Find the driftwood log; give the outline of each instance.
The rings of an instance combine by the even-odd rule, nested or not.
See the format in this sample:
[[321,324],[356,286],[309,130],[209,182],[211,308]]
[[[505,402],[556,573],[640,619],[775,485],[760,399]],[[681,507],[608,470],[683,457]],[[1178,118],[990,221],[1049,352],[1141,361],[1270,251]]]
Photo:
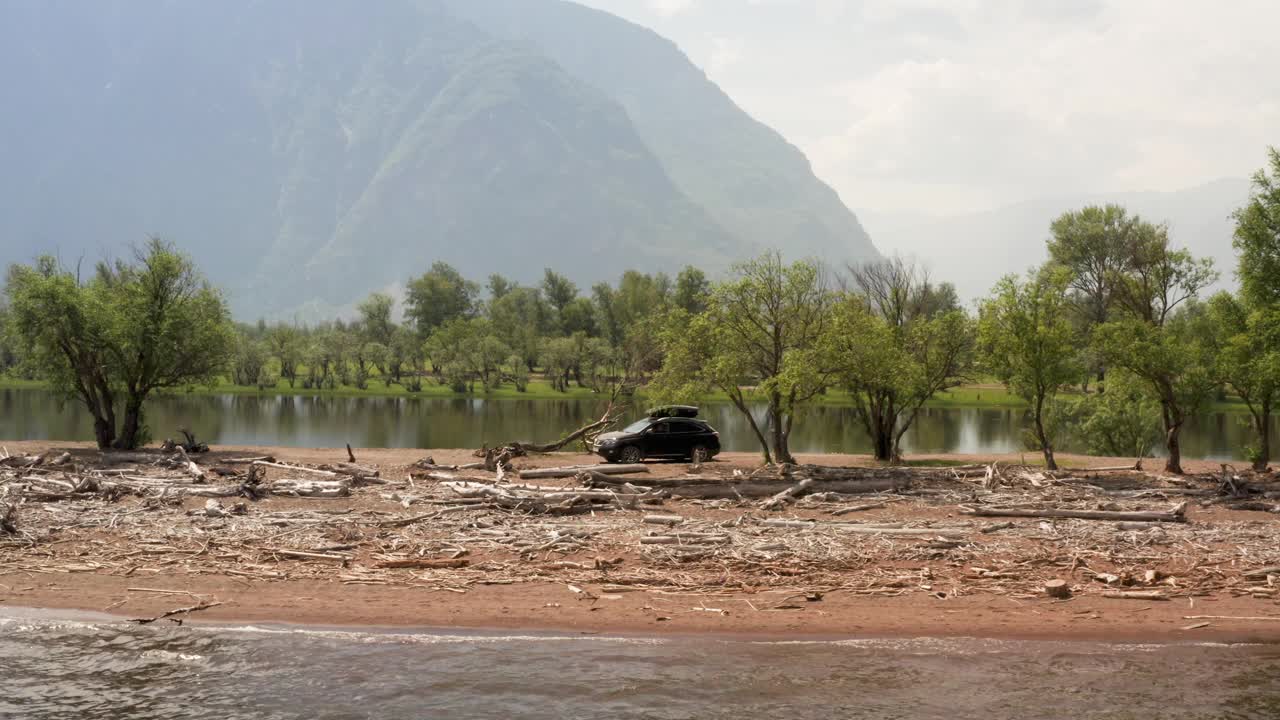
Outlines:
[[[799,485],[796,481],[745,476],[728,478],[716,476],[689,476],[690,477],[644,479],[643,485],[653,490],[688,498],[714,499],[721,498],[771,498],[781,493],[796,489]],[[905,488],[908,484],[907,477],[887,477],[864,479],[850,477],[845,479],[813,479],[797,492],[795,497],[806,493],[829,492],[853,494],[890,491]],[[630,482],[626,479],[592,473],[581,480],[589,487],[610,487]]]
[[612,475],[646,473],[650,472],[649,466],[642,464],[606,464],[526,469],[519,471],[518,477],[522,479],[540,479],[573,477],[583,473],[593,473],[603,475]]
[[982,517],[1071,518],[1076,519],[1116,521],[1163,522],[1185,522],[1185,502],[1168,511],[1111,511],[1064,509],[1053,508],[1039,509],[984,507],[961,507],[961,513]]

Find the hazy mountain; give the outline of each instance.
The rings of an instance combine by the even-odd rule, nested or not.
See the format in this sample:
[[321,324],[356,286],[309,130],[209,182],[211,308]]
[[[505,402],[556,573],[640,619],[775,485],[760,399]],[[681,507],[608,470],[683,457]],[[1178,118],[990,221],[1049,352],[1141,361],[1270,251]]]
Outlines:
[[1175,192],[1120,193],[1046,198],[1015,204],[992,211],[952,216],[928,216],[906,213],[882,214],[864,213],[864,220],[883,250],[915,257],[927,265],[937,279],[954,282],[962,298],[967,301],[984,296],[999,278],[1008,273],[1021,273],[1047,260],[1046,242],[1051,221],[1063,212],[1092,204],[1117,203],[1150,221],[1168,223],[1173,245],[1189,249],[1197,257],[1212,257],[1222,277],[1218,287],[1234,287],[1235,260],[1231,244],[1233,225],[1230,213],[1249,199],[1249,181],[1245,179],[1225,179]]
[[832,190],[815,178],[801,152],[742,112],[668,41],[614,16],[559,1],[383,0],[374,3],[236,0],[207,3],[173,0],[49,0],[0,4],[0,67],[23,69],[9,74],[0,130],[10,141],[0,146],[0,261],[22,260],[55,249],[67,260],[96,259],[153,233],[178,241],[228,290],[241,317],[345,304],[445,260],[475,277],[498,271],[529,281],[553,265],[582,284],[615,277],[624,268],[674,271],[689,261],[714,270],[773,245],[793,254],[863,260],[876,254],[866,234]]

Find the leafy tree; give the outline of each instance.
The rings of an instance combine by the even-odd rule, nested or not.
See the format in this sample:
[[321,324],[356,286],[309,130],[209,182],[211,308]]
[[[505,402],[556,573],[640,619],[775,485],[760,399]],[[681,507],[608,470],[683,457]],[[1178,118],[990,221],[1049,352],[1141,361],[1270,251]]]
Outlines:
[[413,323],[420,335],[424,337],[451,320],[474,316],[479,290],[478,284],[463,278],[457,270],[447,263],[436,261],[428,272],[421,276],[410,280],[407,287],[405,314]]
[[697,314],[705,310],[711,287],[710,283],[702,270],[692,266],[687,266],[677,275],[673,300],[675,306],[691,314]]
[[1107,389],[1105,393],[1096,393],[1074,400],[1068,411],[1073,429],[1081,436],[1090,454],[1107,456],[1144,458],[1150,455],[1151,450],[1163,437],[1160,405],[1145,382],[1122,369],[1117,369],[1107,375]]
[[1077,355],[1078,339],[1069,314],[1068,286],[1070,275],[1065,269],[1049,266],[1021,282],[1014,276],[1007,276],[997,283],[990,298],[982,304],[979,322],[979,337],[984,363],[1013,392],[1031,405],[1031,434],[1036,449],[1042,452],[1048,469],[1058,469],[1054,456],[1054,441],[1047,415],[1056,398],[1059,388],[1077,377],[1080,369]]
[[[37,372],[57,390],[81,401],[93,418],[95,437],[100,448],[134,449],[146,441],[144,410],[147,398],[156,390],[214,381],[227,367],[235,347],[235,330],[221,294],[204,280],[189,258],[155,238],[136,252],[133,262],[101,263],[91,280],[84,282],[46,256],[31,266],[14,266],[6,287],[14,333],[31,352]],[[117,409],[123,410],[117,425]]]
[[974,350],[975,333],[972,320],[956,306],[954,289],[933,284],[927,273],[915,264],[897,258],[850,268],[852,290],[838,306],[829,333],[824,339],[820,361],[853,396],[855,411],[871,438],[876,459],[887,462],[901,460],[901,440],[929,397],[963,382]]
[[572,338],[558,337],[547,340],[543,345],[541,360],[547,378],[554,390],[567,393],[571,374],[578,361],[578,350],[575,342]]
[[553,310],[556,318],[562,322],[564,311],[578,295],[578,289],[568,278],[555,272],[551,268],[546,268],[542,285],[543,294]]
[[390,346],[397,327],[393,321],[394,301],[390,295],[374,292],[356,307],[361,317],[360,324],[367,340]]
[[495,273],[489,276],[486,287],[489,291],[491,301],[499,300],[511,291],[517,287],[517,284],[513,281],[500,274]]
[[1236,226],[1233,243],[1238,255],[1238,275],[1244,293],[1255,306],[1273,308],[1280,307],[1280,149],[1273,147],[1268,149],[1270,175],[1263,169],[1253,175],[1251,196],[1247,204],[1235,213]]
[[298,328],[283,324],[279,324],[268,331],[267,340],[271,352],[278,364],[281,377],[288,381],[291,388],[295,387],[299,369],[305,349],[304,339],[301,332]]
[[[1051,262],[1064,268],[1070,273],[1070,286],[1076,297],[1073,306],[1086,337],[1095,328],[1110,319],[1113,303],[1114,284],[1126,261],[1126,254],[1135,234],[1143,224],[1140,218],[1130,215],[1124,207],[1113,204],[1102,206],[1093,205],[1065,213],[1052,222],[1050,228],[1051,236],[1047,244]],[[1093,368],[1100,383],[1105,377],[1105,370],[1097,357]]]
[[1264,169],[1254,174],[1249,202],[1234,214],[1236,225],[1233,241],[1238,257],[1237,275],[1242,285],[1239,299],[1221,295],[1213,303],[1217,327],[1224,337],[1219,362],[1220,375],[1248,406],[1259,443],[1252,454],[1254,469],[1265,470],[1270,458],[1271,411],[1280,385],[1280,239],[1280,149],[1268,148],[1270,174]]
[[592,287],[592,293],[600,317],[599,324],[601,333],[614,347],[620,347],[633,327],[652,316],[664,314],[670,305],[671,293],[671,281],[665,274],[649,275],[630,270],[623,273],[616,290],[603,282]]
[[488,314],[494,332],[512,351],[525,359],[527,368],[532,371],[538,361],[541,338],[551,331],[551,309],[537,288],[516,287],[490,304]]
[[576,297],[559,312],[560,321],[563,332],[568,335],[573,335],[579,333],[594,337],[598,336],[597,323],[597,311],[591,300],[581,297]]
[[261,382],[270,376],[267,368],[270,358],[270,353],[265,342],[251,337],[246,333],[238,333],[235,355],[232,364],[232,381],[239,386],[262,388],[265,384]]
[[13,370],[18,364],[19,359],[12,331],[12,323],[7,303],[4,298],[0,296],[0,374]]
[[[818,266],[808,261],[785,266],[779,253],[773,252],[735,267],[731,278],[713,288],[705,312],[691,317],[679,310],[672,311],[674,318],[661,335],[666,358],[652,388],[660,398],[677,400],[716,390],[724,392],[747,421],[760,444],[766,462],[794,463],[788,442],[796,411],[824,390],[828,379],[818,373],[809,354],[825,330],[833,297]],[[760,398],[766,405],[766,427],[760,427],[750,405]]]
[[1223,292],[1214,296],[1209,303],[1212,330],[1216,347],[1216,376],[1239,396],[1248,408],[1258,445],[1249,449],[1253,468],[1260,472],[1266,471],[1270,458],[1270,438],[1273,412],[1280,397],[1280,307],[1252,308],[1244,293],[1239,297]]

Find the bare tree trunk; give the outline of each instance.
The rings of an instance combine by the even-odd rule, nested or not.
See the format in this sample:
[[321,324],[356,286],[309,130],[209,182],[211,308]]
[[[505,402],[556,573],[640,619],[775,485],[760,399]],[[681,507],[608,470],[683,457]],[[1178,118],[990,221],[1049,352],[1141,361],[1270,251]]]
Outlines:
[[1047,470],[1053,471],[1058,470],[1054,456],[1052,445],[1046,433],[1043,421],[1043,412],[1044,398],[1042,394],[1036,401],[1034,422],[1036,438],[1040,445],[1043,456],[1045,460]]
[[1258,455],[1254,460],[1252,466],[1255,471],[1264,472],[1268,469],[1270,454],[1271,401],[1263,400],[1261,412],[1255,415],[1255,424],[1259,437]]
[[1180,461],[1180,433],[1182,422],[1181,418],[1171,402],[1167,400],[1161,400],[1162,414],[1166,435],[1166,446],[1168,453],[1165,469],[1168,473],[1180,475],[1184,474]]
[[1181,427],[1179,423],[1166,429],[1166,442],[1168,453],[1168,457],[1165,467],[1165,471],[1172,474],[1180,475],[1184,474],[1180,461],[1180,442],[1179,437]]
[[735,406],[746,418],[761,447],[763,455],[763,460],[765,464],[772,464],[773,458],[768,441],[759,427],[745,402],[739,397],[731,395],[731,398]]
[[794,459],[789,452],[787,438],[783,425],[783,420],[780,409],[780,400],[776,398],[771,399],[768,413],[772,438],[772,446],[774,457],[778,463],[795,464]]
[[115,443],[116,448],[122,450],[132,450],[137,448],[141,439],[139,435],[142,422],[142,409],[143,397],[138,397],[131,393],[126,401],[125,412],[120,434]]

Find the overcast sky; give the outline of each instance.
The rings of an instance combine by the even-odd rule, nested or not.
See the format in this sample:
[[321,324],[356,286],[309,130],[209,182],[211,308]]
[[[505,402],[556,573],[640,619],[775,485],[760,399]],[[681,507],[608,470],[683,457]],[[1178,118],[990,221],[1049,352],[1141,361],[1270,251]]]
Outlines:
[[1273,0],[847,0],[579,0],[645,25],[674,41],[748,112],[781,132],[807,153],[820,177],[832,184],[855,211],[931,210],[937,214],[987,209],[1038,196],[1085,192],[1181,189],[1219,178],[1245,176],[1263,165],[1266,145],[1280,145],[1280,2]]

